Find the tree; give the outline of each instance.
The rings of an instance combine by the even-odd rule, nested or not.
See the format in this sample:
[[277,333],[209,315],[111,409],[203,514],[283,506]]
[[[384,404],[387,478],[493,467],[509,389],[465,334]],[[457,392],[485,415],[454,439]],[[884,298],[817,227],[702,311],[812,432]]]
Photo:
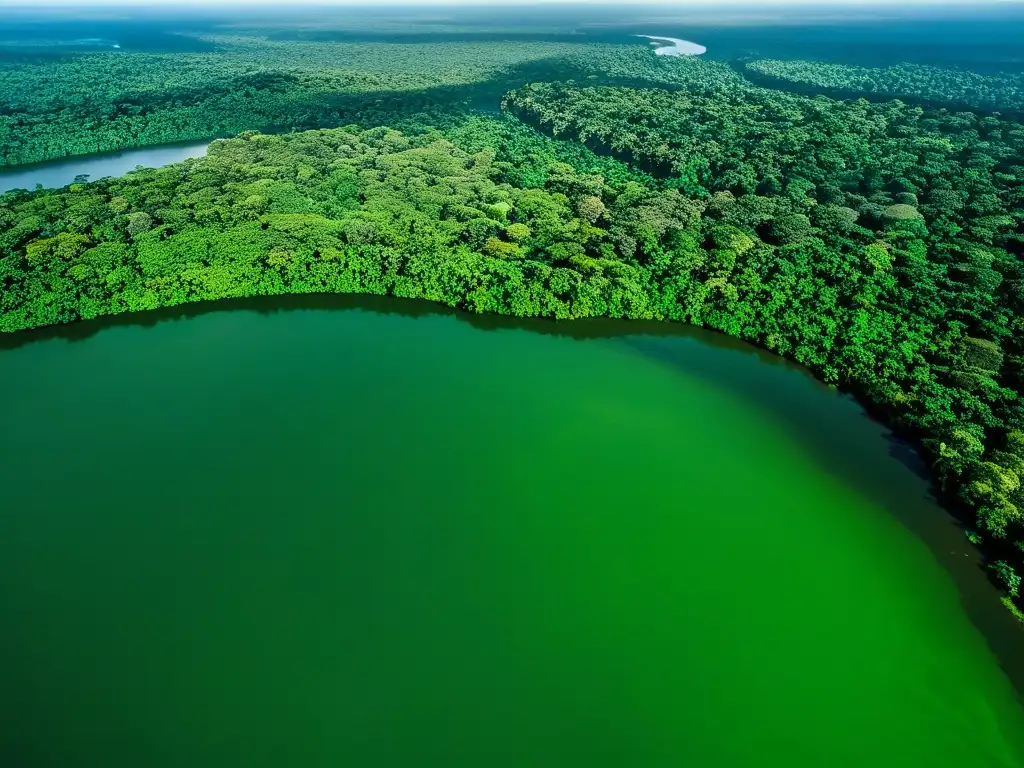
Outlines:
[[591,224],[595,224],[607,215],[607,210],[604,204],[600,198],[596,196],[585,196],[578,201],[577,206],[577,212],[580,217]]
[[815,224],[826,233],[835,234],[846,234],[853,230],[859,217],[859,213],[855,210],[845,206],[829,204],[815,206],[812,210]]
[[812,226],[808,217],[803,214],[796,213],[781,216],[771,222],[771,233],[777,242],[784,244],[794,243],[804,239],[810,235]]
[[127,233],[133,237],[151,229],[153,225],[152,217],[147,213],[139,211],[129,214],[127,218]]
[[516,223],[510,225],[504,229],[505,234],[511,242],[519,243],[530,237],[532,233],[529,227],[521,223]]
[[889,222],[901,222],[909,220],[919,220],[924,218],[915,206],[903,203],[897,203],[886,208],[883,214],[884,218]]
[[951,474],[960,475],[980,461],[985,451],[983,429],[977,425],[969,422],[949,429],[938,444],[938,457],[936,464],[944,474]]
[[1013,567],[1003,560],[999,560],[991,564],[990,567],[996,577],[1004,586],[1010,596],[1015,597],[1019,597],[1019,590],[1021,583],[1021,578],[1015,571]]
[[1004,357],[1003,352],[995,341],[964,336],[962,343],[962,352],[965,363],[970,367],[989,372],[998,373],[1002,366]]

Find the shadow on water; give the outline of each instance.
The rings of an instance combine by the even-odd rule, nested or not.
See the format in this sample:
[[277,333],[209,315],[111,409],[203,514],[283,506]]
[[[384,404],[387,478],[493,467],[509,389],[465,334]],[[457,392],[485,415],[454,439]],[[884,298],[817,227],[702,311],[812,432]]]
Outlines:
[[[689,337],[705,349],[698,351],[661,338],[627,336],[626,342],[644,354],[729,391],[775,415],[779,424],[810,450],[823,469],[851,488],[860,490],[881,506],[925,545],[955,583],[963,610],[982,633],[1024,705],[1024,658],[1019,651],[1024,634],[1020,623],[1002,606],[979,551],[966,540],[964,523],[940,504],[927,461],[912,441],[905,439],[876,419],[852,394],[836,390],[819,382],[807,369],[744,342],[709,331],[671,327],[672,335]],[[724,348],[735,354],[715,354]],[[622,333],[633,333],[627,324]]]
[[169,320],[192,318],[214,313],[243,310],[265,315],[273,315],[298,310],[358,310],[380,314],[413,318],[439,316],[451,317],[484,331],[523,330],[538,334],[578,339],[611,339],[634,335],[669,338],[694,337],[717,346],[755,354],[764,362],[785,367],[792,365],[777,356],[736,339],[699,328],[656,321],[636,321],[601,318],[567,321],[471,313],[434,302],[365,294],[312,293],[224,299],[191,303],[145,311],[105,316],[88,321],[40,328],[9,334],[0,334],[0,350],[11,349],[46,340],[78,341],[88,339],[105,330],[118,327],[152,327]]
[[151,328],[168,321],[242,310],[268,316],[300,310],[356,311],[413,318],[449,317],[485,332],[521,331],[580,340],[609,340],[626,346],[630,351],[732,393],[769,413],[816,458],[823,470],[880,504],[917,538],[921,539],[955,582],[964,611],[984,637],[1024,704],[1024,658],[1019,652],[1023,632],[1017,620],[1001,606],[977,552],[967,541],[961,525],[937,501],[927,464],[917,448],[872,417],[852,395],[836,391],[817,381],[807,369],[748,343],[709,330],[659,321],[628,321],[603,318],[560,322],[543,319],[473,314],[431,302],[370,295],[305,294],[218,300],[100,318],[96,320],[0,335],[0,352],[47,341],[80,342],[112,328]]

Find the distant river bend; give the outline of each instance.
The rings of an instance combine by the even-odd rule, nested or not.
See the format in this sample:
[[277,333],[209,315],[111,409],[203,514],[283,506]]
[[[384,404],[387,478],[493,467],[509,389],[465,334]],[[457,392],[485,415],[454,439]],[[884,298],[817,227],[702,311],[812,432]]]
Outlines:
[[671,44],[654,49],[657,55],[670,56],[687,56],[700,55],[707,52],[707,48],[694,42],[675,38],[645,35],[637,35],[637,37],[645,38],[657,43],[664,42]]

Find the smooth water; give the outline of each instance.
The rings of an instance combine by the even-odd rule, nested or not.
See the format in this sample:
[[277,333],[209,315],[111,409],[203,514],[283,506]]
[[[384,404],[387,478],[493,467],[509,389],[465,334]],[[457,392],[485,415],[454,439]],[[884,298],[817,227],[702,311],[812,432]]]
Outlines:
[[245,766],[600,766],[1000,768],[1023,764],[1024,711],[962,599],[996,622],[1004,613],[971,560],[961,533],[925,497],[925,483],[892,455],[899,447],[850,400],[815,384],[804,372],[736,343],[694,330],[656,336],[651,325],[524,323],[475,320],[393,301],[337,311],[316,300],[277,312],[256,301],[180,319],[164,313],[8,339],[0,354],[0,462],[4,475],[0,538],[0,662],[3,672],[0,739],[6,766],[157,768]]
[[0,194],[18,189],[34,190],[38,184],[45,188],[60,188],[73,183],[78,175],[86,175],[91,182],[109,176],[121,176],[140,166],[149,168],[158,167],[205,155],[210,141],[192,141],[83,156],[75,156],[67,158],[5,168],[0,166]]
[[[651,43],[662,47],[655,48],[655,54],[665,56],[685,56],[700,55],[707,52],[707,48],[694,42],[681,39],[666,37],[658,37],[647,35],[637,35],[637,37],[650,39]],[[666,42],[671,44],[665,46]]]

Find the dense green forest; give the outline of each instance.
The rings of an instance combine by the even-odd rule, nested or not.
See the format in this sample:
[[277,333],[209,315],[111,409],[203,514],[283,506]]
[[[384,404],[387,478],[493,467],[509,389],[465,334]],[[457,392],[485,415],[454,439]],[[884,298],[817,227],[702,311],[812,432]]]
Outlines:
[[378,102],[382,113],[395,112],[393,95],[464,86],[498,75],[512,65],[564,53],[573,46],[542,43],[501,46],[474,44],[383,45],[283,42],[238,38],[216,38],[217,53],[171,54],[124,54],[97,53],[38,62],[0,62],[0,164],[18,164],[77,154],[237,134],[246,129],[283,129],[334,126],[348,122],[354,103],[362,111]]
[[870,95],[875,97],[913,99],[947,105],[1003,112],[1019,112],[1024,110],[1024,75],[1017,73],[983,74],[967,70],[908,64],[885,67],[866,67],[810,61],[772,60],[758,60],[746,63],[746,72],[768,78],[775,78],[788,84],[807,85],[830,94]]
[[1020,563],[1024,418],[1019,395],[1022,390],[1024,251],[1024,125],[991,116],[922,109],[896,101],[879,104],[796,95],[751,86],[705,95],[690,92],[539,83],[509,94],[505,104],[526,121],[624,158],[654,174],[678,178],[681,189],[704,205],[704,258],[685,269],[654,276],[673,299],[661,305],[667,317],[712,327],[755,341],[812,367],[825,379],[855,389],[885,410],[891,420],[924,437],[943,485],[976,511],[980,528],[999,542],[1003,564],[997,567],[1013,593],[1018,581],[1008,562]]
[[[760,60],[744,67],[779,87],[752,83],[737,63],[658,57],[641,45],[437,43],[414,45],[277,41],[240,36],[215,38],[216,54],[93,54],[0,64],[0,163],[12,164],[107,149],[237,134],[212,145],[206,158],[52,191],[14,192],[0,197],[0,331],[10,331],[209,299],[286,293],[362,292],[424,298],[473,311],[565,319],[598,316],[664,319],[706,326],[756,343],[808,366],[823,380],[857,392],[893,424],[921,439],[943,491],[977,519],[971,538],[986,542],[994,574],[1015,597],[1024,568],[1024,262],[1024,126],[995,111],[1020,107],[1020,79],[913,66],[878,69]],[[875,96],[843,99],[786,90],[787,82]],[[957,105],[946,108],[878,99],[892,94]]]
[[277,42],[260,38],[213,36],[217,53],[96,53],[28,61],[0,61],[0,166],[21,164],[61,157],[186,140],[226,137],[248,130],[279,131],[337,126],[357,121],[361,124],[389,124],[442,107],[447,114],[468,107],[496,109],[504,92],[538,78],[639,78],[651,82],[671,84],[675,68],[638,47],[521,41],[513,45],[456,42],[418,44]]

